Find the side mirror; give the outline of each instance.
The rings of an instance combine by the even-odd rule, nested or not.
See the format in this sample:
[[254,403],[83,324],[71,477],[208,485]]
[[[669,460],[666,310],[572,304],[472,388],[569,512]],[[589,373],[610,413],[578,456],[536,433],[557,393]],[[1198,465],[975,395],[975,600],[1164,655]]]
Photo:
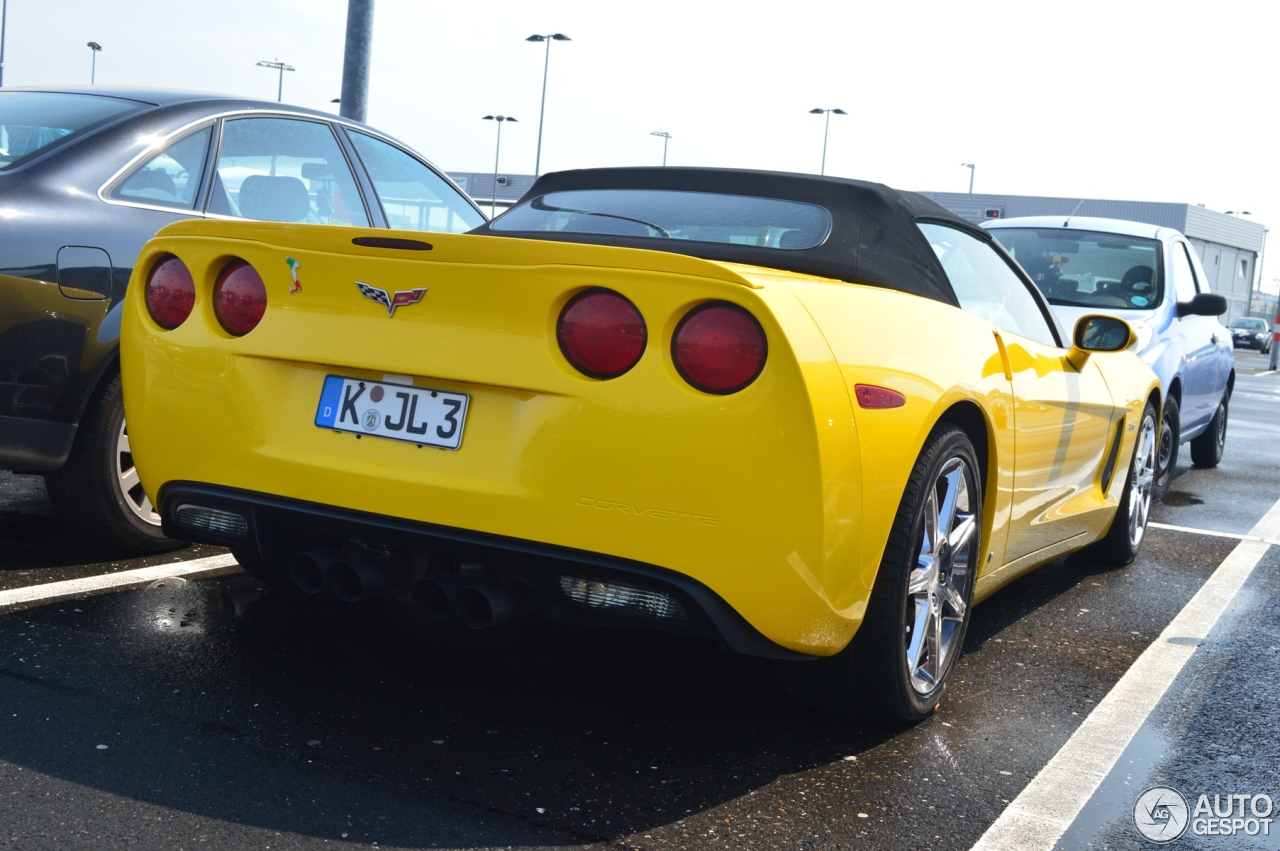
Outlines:
[[1087,362],[1090,352],[1115,352],[1127,349],[1136,342],[1137,336],[1132,327],[1125,321],[1113,316],[1097,314],[1083,316],[1076,324],[1073,333],[1073,344],[1066,358],[1080,371]]
[[1219,316],[1228,311],[1228,303],[1224,296],[1211,293],[1199,293],[1189,301],[1176,303],[1176,311],[1179,318],[1190,315]]

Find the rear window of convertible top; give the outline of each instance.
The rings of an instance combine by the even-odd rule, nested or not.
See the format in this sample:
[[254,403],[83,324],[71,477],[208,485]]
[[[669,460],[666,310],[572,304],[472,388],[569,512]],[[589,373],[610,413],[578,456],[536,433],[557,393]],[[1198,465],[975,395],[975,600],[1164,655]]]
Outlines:
[[825,207],[787,200],[715,193],[666,190],[603,189],[553,192],[520,204],[491,222],[490,229],[496,232],[543,232],[627,236],[659,240],[672,239],[794,250],[815,247],[823,242],[831,230],[831,217]]

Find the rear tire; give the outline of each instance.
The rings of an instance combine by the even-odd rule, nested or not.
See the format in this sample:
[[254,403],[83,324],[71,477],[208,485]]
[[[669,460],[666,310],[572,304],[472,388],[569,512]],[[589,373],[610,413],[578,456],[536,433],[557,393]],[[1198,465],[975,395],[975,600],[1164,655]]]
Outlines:
[[161,530],[160,519],[140,485],[132,459],[123,408],[120,377],[116,375],[106,380],[90,400],[78,428],[76,440],[67,461],[61,469],[45,474],[46,487],[57,510],[81,536],[113,552],[124,553],[151,553],[173,549],[185,543],[165,536]]
[[931,435],[911,473],[893,524],[862,625],[849,645],[837,655],[812,662],[787,663],[783,676],[808,702],[841,712],[853,711],[870,719],[895,725],[918,723],[935,711],[964,640],[970,618],[974,582],[981,551],[982,495],[976,454],[968,437],[955,426],[939,425]]
[[1148,403],[1140,420],[1137,437],[1124,491],[1109,530],[1101,540],[1087,548],[1082,553],[1086,558],[1109,565],[1122,566],[1134,561],[1144,537],[1153,498],[1158,439],[1154,403]]
[[1219,464],[1223,454],[1225,443],[1229,409],[1229,393],[1225,392],[1211,421],[1203,433],[1189,442],[1192,461],[1196,466],[1204,468],[1214,468]]
[[1176,397],[1170,396],[1165,399],[1163,408],[1156,453],[1155,476],[1153,483],[1152,500],[1162,500],[1170,485],[1175,471],[1180,445],[1180,407]]

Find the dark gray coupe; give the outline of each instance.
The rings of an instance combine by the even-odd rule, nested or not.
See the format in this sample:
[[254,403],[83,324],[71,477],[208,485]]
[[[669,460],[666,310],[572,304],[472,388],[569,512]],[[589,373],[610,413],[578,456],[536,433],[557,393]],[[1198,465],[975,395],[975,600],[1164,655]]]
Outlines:
[[[158,518],[137,480],[123,413],[118,362],[120,303],[140,248],[161,226],[186,217],[214,217],[454,232],[466,231],[484,222],[484,216],[452,182],[404,145],[368,127],[324,113],[268,102],[184,92],[95,88],[0,89],[0,469],[44,475],[52,501],[84,536],[117,551],[159,550],[176,544],[162,535]],[[305,286],[306,270],[293,269],[296,287]]]

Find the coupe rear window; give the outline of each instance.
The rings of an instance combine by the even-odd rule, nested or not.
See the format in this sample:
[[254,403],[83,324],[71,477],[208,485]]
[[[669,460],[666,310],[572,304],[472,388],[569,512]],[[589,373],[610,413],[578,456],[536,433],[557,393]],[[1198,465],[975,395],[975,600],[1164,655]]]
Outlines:
[[1151,310],[1160,302],[1163,286],[1162,265],[1160,261],[1160,243],[1154,239],[1066,229],[992,228],[992,234],[1026,271],[1052,304],[1108,309]]
[[494,232],[544,232],[638,237],[659,240],[674,239],[791,250],[812,248],[823,243],[831,229],[831,216],[825,208],[812,204],[765,198],[714,193],[662,190],[607,189],[555,192],[521,203],[489,224]]
[[147,109],[148,104],[118,98],[79,94],[46,92],[0,92],[0,171],[12,168],[62,142],[122,116]]

